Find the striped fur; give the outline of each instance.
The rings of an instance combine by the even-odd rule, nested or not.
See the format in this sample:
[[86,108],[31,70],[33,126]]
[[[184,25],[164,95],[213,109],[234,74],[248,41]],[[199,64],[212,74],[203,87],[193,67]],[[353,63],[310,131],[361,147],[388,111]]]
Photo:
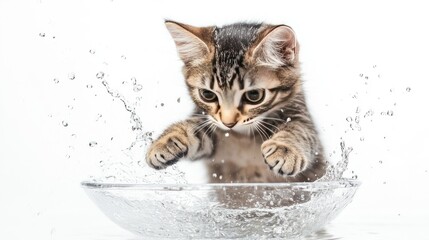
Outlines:
[[172,125],[152,144],[147,153],[147,161],[150,166],[160,169],[175,163],[181,158],[198,159],[209,159],[207,165],[211,178],[211,182],[268,182],[291,181],[314,181],[325,173],[326,164],[321,143],[305,102],[300,73],[299,58],[299,47],[294,31],[286,25],[270,25],[259,23],[238,23],[221,27],[195,27],[167,20],[166,25],[176,43],[179,56],[185,64],[183,70],[190,95],[196,104],[195,112],[189,119]]

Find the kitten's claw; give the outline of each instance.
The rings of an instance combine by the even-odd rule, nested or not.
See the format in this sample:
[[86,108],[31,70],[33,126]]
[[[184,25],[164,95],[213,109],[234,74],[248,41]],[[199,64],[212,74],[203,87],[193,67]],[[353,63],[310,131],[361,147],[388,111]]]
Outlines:
[[277,174],[285,176],[295,176],[306,168],[308,164],[308,160],[304,156],[303,154],[299,152],[297,148],[290,144],[286,144],[272,139],[269,139],[262,144],[261,149],[265,162],[272,171]]
[[180,136],[176,136],[169,135],[162,137],[153,143],[149,149],[146,158],[148,165],[153,168],[158,170],[163,169],[178,162],[182,158],[186,156],[188,151],[188,148],[186,144],[186,140]]

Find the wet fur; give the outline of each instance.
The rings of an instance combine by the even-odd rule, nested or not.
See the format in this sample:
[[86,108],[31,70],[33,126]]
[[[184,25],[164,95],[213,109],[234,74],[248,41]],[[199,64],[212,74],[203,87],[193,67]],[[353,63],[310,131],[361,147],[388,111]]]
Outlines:
[[[276,25],[240,23],[219,27],[206,27],[200,28],[167,20],[166,25],[176,43],[179,55],[184,63],[183,71],[190,95],[196,104],[195,113],[188,119],[170,126],[152,145],[148,150],[146,158],[149,165],[157,169],[161,169],[173,164],[182,158],[195,159],[205,159],[211,182],[271,182],[314,181],[325,173],[326,164],[321,143],[307,108],[302,87],[299,59],[299,47],[294,31],[286,25]],[[261,104],[247,104],[244,99],[240,99],[243,93],[254,89],[264,89],[265,97]],[[205,102],[200,95],[200,89],[207,89],[216,93],[218,102]],[[228,121],[237,124],[231,130],[224,126]]]

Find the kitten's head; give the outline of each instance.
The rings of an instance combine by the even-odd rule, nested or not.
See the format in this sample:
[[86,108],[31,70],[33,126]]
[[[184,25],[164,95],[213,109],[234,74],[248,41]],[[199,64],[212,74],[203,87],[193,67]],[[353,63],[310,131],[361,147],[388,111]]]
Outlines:
[[219,27],[196,27],[166,20],[166,25],[175,42],[180,57],[185,64],[183,70],[191,96],[200,111],[204,112],[220,127],[226,130],[230,129],[240,131],[247,129],[254,122],[265,117],[271,112],[280,110],[294,94],[300,91],[298,52],[299,48],[294,31],[287,25],[275,25],[240,23]]

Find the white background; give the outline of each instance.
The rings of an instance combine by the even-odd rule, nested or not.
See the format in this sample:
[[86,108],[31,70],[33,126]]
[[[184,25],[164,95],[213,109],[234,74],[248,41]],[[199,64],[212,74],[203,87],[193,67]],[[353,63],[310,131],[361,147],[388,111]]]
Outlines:
[[[0,239],[125,239],[134,237],[107,220],[80,190],[79,182],[100,171],[101,162],[107,155],[121,156],[120,151],[128,146],[134,139],[128,114],[119,100],[112,101],[96,76],[101,70],[113,89],[120,91],[131,102],[138,102],[135,107],[144,124],[144,129],[158,133],[169,123],[185,118],[192,108],[180,71],[181,64],[176,54],[174,44],[163,24],[165,18],[200,26],[219,25],[244,20],[291,25],[295,30],[301,45],[301,58],[308,102],[331,161],[338,161],[340,137],[353,149],[347,176],[357,176],[363,183],[354,201],[333,224],[332,234],[347,239],[402,239],[411,234],[417,239],[425,239],[421,228],[429,223],[429,187],[429,163],[426,151],[429,136],[427,104],[429,40],[427,7],[417,2],[333,1],[159,1],[155,2],[131,1],[0,1]],[[350,128],[346,118],[360,116],[361,131]],[[131,80],[134,76],[143,87],[142,91],[134,92]],[[134,152],[133,159],[143,159],[143,153]],[[364,119],[364,113],[373,109],[373,116]],[[92,141],[99,143],[95,148],[87,145]],[[201,171],[192,177],[205,175]],[[383,114],[392,110],[393,116]],[[73,72],[75,80],[68,79]]]

